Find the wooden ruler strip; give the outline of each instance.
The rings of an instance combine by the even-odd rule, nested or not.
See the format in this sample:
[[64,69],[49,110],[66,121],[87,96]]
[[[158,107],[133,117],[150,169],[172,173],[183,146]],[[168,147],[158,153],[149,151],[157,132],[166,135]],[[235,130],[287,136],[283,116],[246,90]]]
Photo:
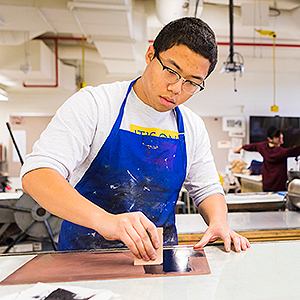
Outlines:
[[[298,229],[292,229],[270,230],[247,231],[242,231],[238,232],[238,233],[247,238],[250,242],[253,241],[268,241],[291,240],[296,240],[300,239],[300,229],[296,228]],[[204,233],[200,233],[198,234],[179,234],[178,237],[178,241],[180,245],[196,243],[203,237]],[[220,243],[220,240],[215,241]]]

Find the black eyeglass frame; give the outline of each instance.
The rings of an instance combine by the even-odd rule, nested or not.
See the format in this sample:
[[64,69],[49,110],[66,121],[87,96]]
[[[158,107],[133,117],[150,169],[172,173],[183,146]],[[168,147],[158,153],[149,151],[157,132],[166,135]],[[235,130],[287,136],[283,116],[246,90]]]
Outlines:
[[[177,72],[171,68],[164,65],[161,60],[158,54],[156,54],[155,53],[154,58],[156,57],[163,69],[162,68],[161,76],[163,80],[171,84],[173,84],[177,82],[181,79],[183,79],[183,82],[182,87],[184,91],[192,95],[196,94],[204,90],[205,86],[205,81],[202,82],[201,85],[196,83],[196,82],[189,80],[188,80],[183,77]],[[174,82],[170,82],[163,78],[162,74],[165,69],[166,71],[166,69],[177,75],[178,79]],[[184,86],[185,82],[189,82],[193,85],[198,87],[199,89],[192,93],[186,90],[185,90]]]

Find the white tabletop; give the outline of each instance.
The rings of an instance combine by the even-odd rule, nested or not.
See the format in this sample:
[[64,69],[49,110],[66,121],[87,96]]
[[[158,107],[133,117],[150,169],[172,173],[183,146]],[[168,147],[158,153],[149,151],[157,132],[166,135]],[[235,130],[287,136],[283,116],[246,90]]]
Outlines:
[[237,173],[233,173],[233,175],[237,177],[246,179],[258,182],[261,182],[262,180],[262,176],[260,175],[249,175]]
[[[236,231],[249,231],[262,230],[285,229],[292,229],[300,227],[300,213],[295,211],[274,211],[270,212],[244,212],[228,213],[228,221],[230,228]],[[207,225],[199,214],[177,214],[176,217],[176,225],[178,234],[184,234],[203,233],[207,229]]]
[[231,194],[227,194],[225,195],[226,203],[229,204],[237,204],[262,203],[279,202],[283,202],[285,201],[284,197],[285,198],[284,194],[274,193],[269,193],[259,192],[257,193],[245,193]]
[[0,200],[12,200],[10,199],[18,200],[23,194],[23,192],[22,191],[19,191],[15,192],[6,192],[0,193]]
[[[250,249],[242,253],[231,252],[226,254],[221,247],[211,246],[206,247],[205,250],[212,274],[206,275],[180,276],[171,277],[167,276],[163,277],[132,279],[92,281],[70,282],[61,283],[61,286],[68,285],[99,289],[108,289],[120,295],[125,300],[164,300],[168,299],[177,300],[189,299],[222,300],[237,300],[274,299],[278,300],[285,299],[300,299],[300,289],[299,285],[300,271],[300,241],[291,241],[287,242],[275,242],[253,243]],[[0,278],[3,278],[32,257],[27,256],[0,257]],[[33,285],[13,285],[9,286],[0,286],[0,295],[3,296],[27,289]]]

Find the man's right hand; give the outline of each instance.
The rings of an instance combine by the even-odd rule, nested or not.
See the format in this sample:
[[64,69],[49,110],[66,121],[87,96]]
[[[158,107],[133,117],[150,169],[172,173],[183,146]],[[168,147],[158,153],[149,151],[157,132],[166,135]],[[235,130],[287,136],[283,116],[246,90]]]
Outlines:
[[130,250],[137,258],[141,258],[147,261],[156,259],[156,254],[155,249],[158,249],[160,245],[159,243],[159,239],[156,227],[142,212],[133,212],[129,213],[126,213],[114,215],[109,213],[107,216],[107,222],[105,228],[101,227],[98,232],[106,239],[109,240],[121,240]]
[[234,149],[234,153],[240,153],[241,149],[242,151],[243,145],[242,145],[240,146],[239,146]]

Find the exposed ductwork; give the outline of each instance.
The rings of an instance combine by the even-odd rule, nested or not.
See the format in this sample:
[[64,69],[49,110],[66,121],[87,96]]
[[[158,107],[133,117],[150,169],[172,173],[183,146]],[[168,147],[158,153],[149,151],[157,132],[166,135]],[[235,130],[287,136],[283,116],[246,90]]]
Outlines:
[[[214,0],[206,1],[204,5],[202,0],[155,0],[150,1],[134,0],[117,0],[113,1],[101,0],[85,0],[73,1],[63,0],[56,2],[43,0],[43,5],[36,7],[31,0],[25,0],[21,2],[17,0],[11,0],[11,5],[0,5],[0,48],[1,52],[0,63],[0,83],[5,85],[14,84],[19,88],[23,88],[22,81],[26,78],[25,86],[36,85],[51,85],[54,79],[56,87],[55,64],[55,50],[51,59],[47,58],[40,62],[39,51],[46,52],[41,49],[36,53],[31,52],[31,65],[33,58],[37,60],[36,65],[44,66],[43,73],[32,65],[33,70],[25,75],[20,69],[20,64],[24,65],[24,43],[39,36],[49,35],[59,37],[81,37],[83,33],[90,42],[87,51],[86,60],[90,65],[87,71],[95,74],[95,70],[91,70],[91,65],[105,75],[104,81],[116,76],[118,78],[131,78],[141,73],[145,67],[144,54],[150,41],[151,42],[164,24],[179,17],[190,16],[203,17],[214,29],[218,38],[219,46],[228,42],[228,0]],[[294,1],[287,0],[283,1],[278,0],[277,5],[281,12],[280,16],[276,19],[278,30],[277,46],[292,45],[298,48],[298,39],[300,24],[300,10]],[[235,45],[242,44],[249,44],[262,46],[266,44],[264,39],[253,40],[253,27],[242,25],[241,5],[248,0],[238,0],[235,9]],[[80,43],[69,45],[65,43],[59,43],[58,64],[57,70],[61,71],[61,60],[76,64],[81,60],[81,47]],[[224,46],[220,51],[221,57],[226,55]],[[59,73],[59,81],[64,79]],[[16,53],[13,60],[12,51]],[[46,61],[49,65],[45,67]]]
[[42,85],[34,84],[30,85],[24,83],[26,82],[23,82],[23,87],[28,88],[54,88],[58,87],[58,40],[57,38],[53,38],[55,43],[55,77],[55,84],[49,85]]
[[59,60],[58,53],[58,40],[80,41],[84,40],[82,38],[68,37],[52,37],[44,36],[42,37],[38,37],[34,39],[45,40],[54,40],[55,46],[54,52],[55,54],[55,84],[49,85],[34,84],[28,85],[23,82],[23,87],[28,88],[54,88],[58,87],[59,82],[58,78],[59,74],[58,65]]
[[186,12],[186,0],[180,0],[176,1],[168,0],[156,0],[156,10],[157,16],[160,21],[162,24],[166,24],[175,19],[180,18],[186,15],[185,10]]
[[200,17],[202,13],[203,7],[203,0],[176,0],[178,1],[170,0],[156,0],[156,10],[157,16],[160,22],[165,25],[166,24],[173,20],[187,16],[191,16]]

